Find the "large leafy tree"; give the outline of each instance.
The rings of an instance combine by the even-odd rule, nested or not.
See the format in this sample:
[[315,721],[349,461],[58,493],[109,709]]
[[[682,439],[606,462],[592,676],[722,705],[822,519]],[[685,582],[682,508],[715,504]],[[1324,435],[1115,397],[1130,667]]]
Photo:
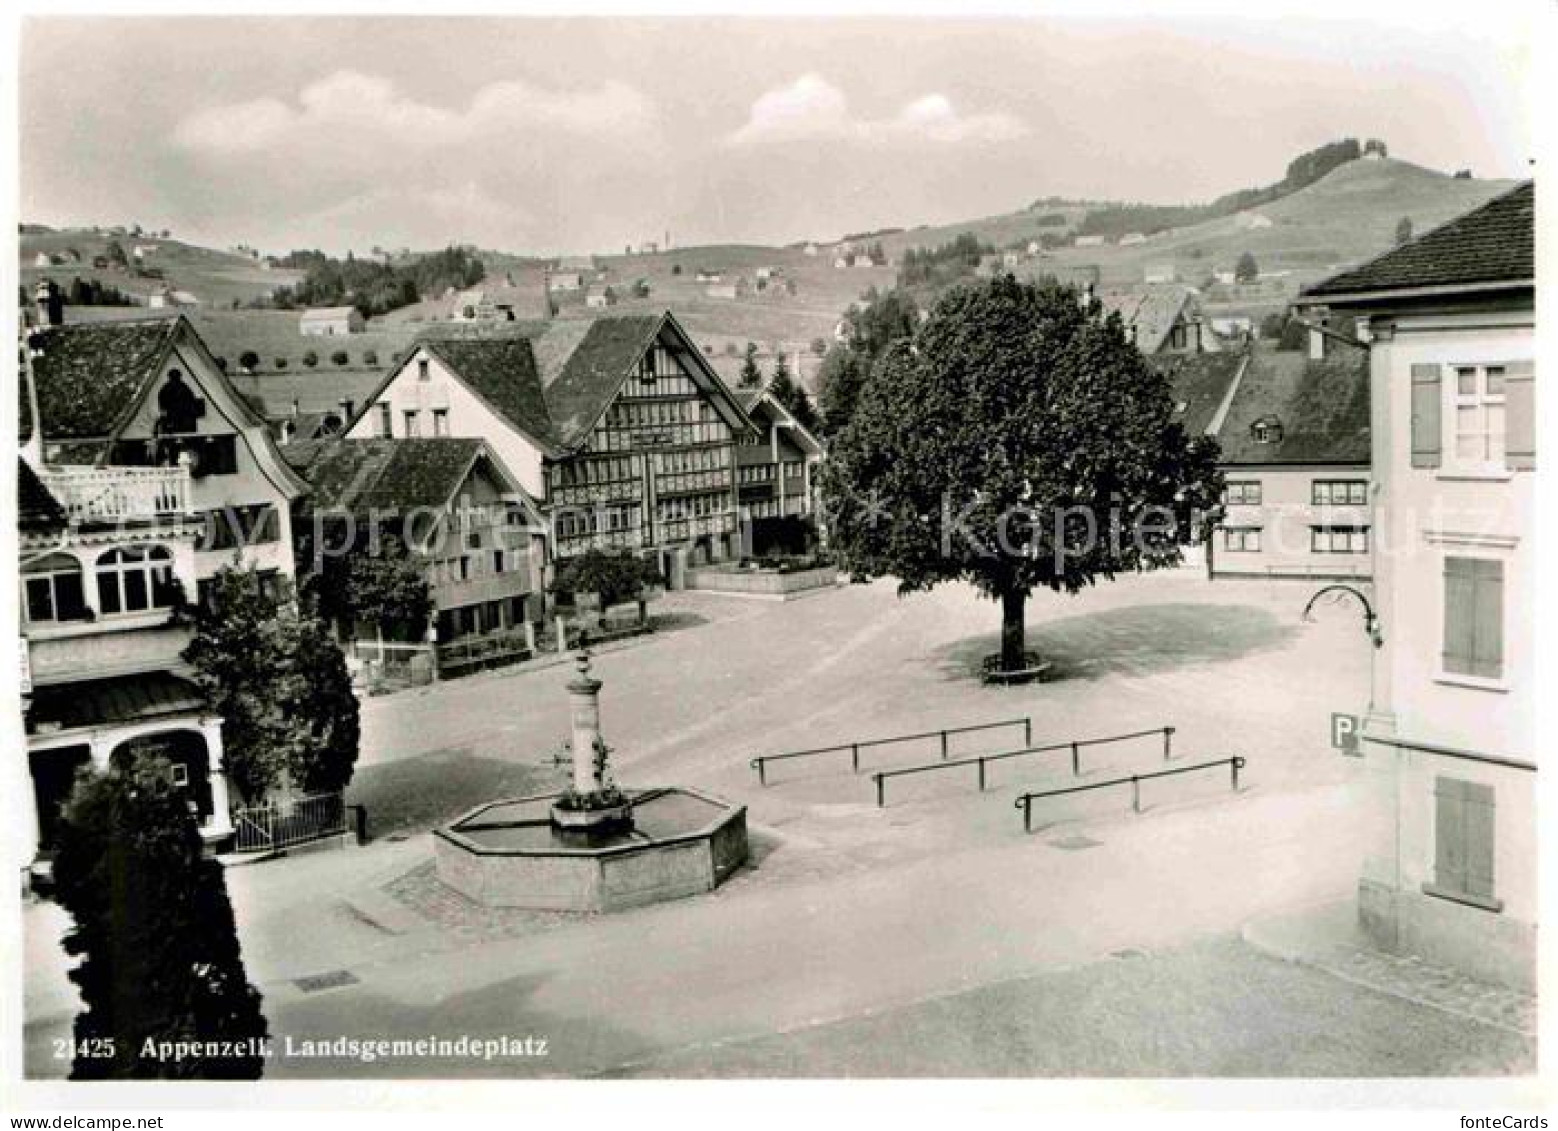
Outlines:
[[[317,602],[318,612],[328,621],[354,630],[360,622],[376,626],[377,630],[393,639],[414,640],[423,637],[434,607],[431,590],[420,564],[398,537],[384,535],[376,549],[358,547],[345,554],[318,553],[317,568],[310,573],[304,588]],[[310,563],[316,549],[307,536],[299,564]]]
[[267,592],[256,569],[228,566],[213,576],[209,597],[197,611],[195,635],[184,653],[214,713],[222,717],[225,762],[229,779],[246,802],[258,802],[284,782],[304,792],[341,789],[349,782],[358,752],[360,732],[359,707],[341,649],[310,603],[302,607]]
[[[268,1034],[259,993],[247,979],[221,864],[205,855],[194,819],[165,759],[121,754],[103,775],[84,770],[62,818],[54,875],[58,901],[74,920],[63,946],[82,961],[69,975],[79,988],[84,1008],[75,1019],[73,1079],[159,1078],[256,1079],[264,1068],[257,1044]],[[193,1056],[147,1056],[147,1042],[201,1042]]]
[[818,384],[822,423],[828,432],[837,432],[847,425],[852,416],[861,391],[877,359],[894,343],[911,337],[919,323],[919,308],[913,296],[900,287],[881,294],[871,291],[864,307],[851,307],[846,316],[847,338],[830,349],[819,372]]
[[901,592],[925,590],[945,581],[965,580],[1002,605],[1001,669],[1025,667],[1024,619],[1027,599],[1037,589],[1072,592],[1117,574],[1175,564],[1221,495],[1217,444],[1208,437],[1189,437],[1174,420],[1171,387],[1127,339],[1117,317],[1103,318],[1097,305],[1084,309],[1074,289],[1021,283],[1007,276],[953,290],[911,340],[892,345],[877,364],[848,428],[835,439],[823,476],[837,548],[853,572],[898,578]]

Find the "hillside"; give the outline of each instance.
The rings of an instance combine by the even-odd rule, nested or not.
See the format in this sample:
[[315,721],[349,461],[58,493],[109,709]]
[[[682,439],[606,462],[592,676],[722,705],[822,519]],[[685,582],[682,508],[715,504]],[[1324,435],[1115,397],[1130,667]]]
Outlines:
[[[132,296],[147,297],[166,286],[192,293],[206,306],[230,307],[235,300],[241,303],[269,294],[274,288],[298,282],[302,273],[280,270],[266,270],[261,263],[248,256],[145,235],[137,237],[89,228],[40,232],[25,224],[19,238],[21,283],[31,291],[41,277],[67,287],[73,278],[94,279]],[[93,267],[94,258],[106,256],[109,243],[117,241],[129,256],[137,246],[145,249],[144,267],[162,273],[163,278],[139,277],[131,270]],[[44,267],[34,265],[38,253],[64,257],[65,263]],[[81,256],[79,263],[70,253],[72,249]]]

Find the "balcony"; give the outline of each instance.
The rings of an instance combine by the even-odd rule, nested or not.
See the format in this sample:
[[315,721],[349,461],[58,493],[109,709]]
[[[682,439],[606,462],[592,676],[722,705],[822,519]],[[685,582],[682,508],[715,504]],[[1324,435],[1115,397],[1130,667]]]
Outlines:
[[68,466],[42,468],[38,473],[40,479],[64,510],[72,523],[115,523],[189,514],[191,509],[191,477],[187,467]]

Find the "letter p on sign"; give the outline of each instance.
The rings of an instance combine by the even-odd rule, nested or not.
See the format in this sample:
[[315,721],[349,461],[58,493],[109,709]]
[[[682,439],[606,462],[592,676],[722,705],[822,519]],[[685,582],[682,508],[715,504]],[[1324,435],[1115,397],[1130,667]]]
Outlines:
[[1333,713],[1331,717],[1331,745],[1345,755],[1353,757],[1361,757],[1359,734],[1359,719],[1356,715]]

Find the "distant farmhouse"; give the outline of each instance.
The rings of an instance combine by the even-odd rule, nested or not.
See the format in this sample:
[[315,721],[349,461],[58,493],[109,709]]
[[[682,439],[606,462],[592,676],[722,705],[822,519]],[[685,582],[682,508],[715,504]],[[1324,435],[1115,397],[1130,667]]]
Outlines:
[[304,311],[300,318],[299,326],[302,336],[343,336],[362,332],[365,326],[363,315],[352,305],[324,308],[312,308]]

